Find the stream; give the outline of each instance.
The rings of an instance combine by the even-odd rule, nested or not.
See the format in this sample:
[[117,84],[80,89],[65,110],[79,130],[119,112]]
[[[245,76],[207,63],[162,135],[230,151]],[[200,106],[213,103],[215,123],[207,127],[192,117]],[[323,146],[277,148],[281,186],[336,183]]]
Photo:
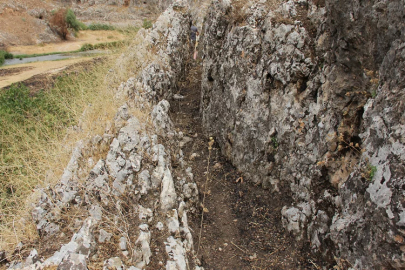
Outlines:
[[3,65],[3,66],[7,66],[21,64],[36,62],[43,61],[52,61],[68,59],[73,58],[77,58],[81,57],[90,56],[94,54],[105,54],[106,52],[107,51],[97,50],[94,50],[90,51],[74,53],[65,53],[49,55],[39,56],[34,57],[22,58],[6,59]]

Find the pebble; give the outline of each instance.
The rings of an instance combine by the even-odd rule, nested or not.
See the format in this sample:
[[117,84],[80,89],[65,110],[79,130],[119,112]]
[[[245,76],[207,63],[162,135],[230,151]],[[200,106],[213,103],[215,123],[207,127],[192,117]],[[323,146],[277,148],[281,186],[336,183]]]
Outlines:
[[125,250],[127,249],[127,241],[125,237],[121,237],[120,240],[120,244],[119,242],[120,249],[124,251]]

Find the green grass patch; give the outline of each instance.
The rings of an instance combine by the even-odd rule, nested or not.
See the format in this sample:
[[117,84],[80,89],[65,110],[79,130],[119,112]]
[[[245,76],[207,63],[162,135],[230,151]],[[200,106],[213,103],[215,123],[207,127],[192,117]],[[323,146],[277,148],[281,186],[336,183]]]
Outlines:
[[139,31],[140,28],[136,26],[128,26],[126,27],[117,29],[117,31],[125,35],[130,36],[134,35],[135,34]]
[[127,41],[113,41],[115,42],[110,42],[94,44],[89,44],[87,43],[82,45],[81,49],[78,51],[87,51],[99,49],[103,49],[101,50],[108,49],[121,48],[129,44],[128,43]]
[[39,121],[43,122],[46,126],[52,128],[60,125],[60,124],[64,125],[70,122],[65,109],[61,108],[57,100],[49,98],[53,93],[41,91],[35,94],[31,95],[29,90],[24,84],[14,84],[0,95],[0,117],[2,121],[0,124],[0,128],[3,128],[4,121],[20,125],[27,131],[31,130],[34,127],[31,127],[32,122]]
[[[30,185],[31,180],[24,184],[16,185],[16,178],[27,177],[32,169],[31,165],[38,163],[37,156],[33,152],[32,148],[36,145],[45,146],[47,142],[54,138],[59,134],[61,130],[75,123],[75,119],[66,103],[76,95],[77,91],[72,92],[57,88],[55,88],[50,91],[40,91],[34,94],[30,93],[29,88],[22,84],[14,84],[0,93],[0,132],[1,136],[0,147],[0,208],[3,209],[12,207],[16,204],[11,199],[22,195],[34,187]],[[37,151],[41,152],[38,148]]]
[[99,30],[113,30],[117,29],[115,27],[111,25],[105,24],[93,23],[95,24],[90,24],[90,25],[86,27],[88,28],[86,29],[95,31]]
[[144,18],[142,27],[146,29],[152,28],[153,24],[153,22],[149,20],[145,19]]

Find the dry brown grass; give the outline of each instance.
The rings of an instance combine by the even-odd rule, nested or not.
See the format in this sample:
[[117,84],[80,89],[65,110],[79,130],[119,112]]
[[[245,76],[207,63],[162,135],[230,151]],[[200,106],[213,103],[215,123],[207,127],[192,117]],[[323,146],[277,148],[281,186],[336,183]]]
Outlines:
[[[0,162],[2,176],[8,184],[12,194],[7,198],[3,198],[1,213],[0,234],[0,249],[8,250],[21,241],[25,242],[33,240],[37,234],[34,226],[31,222],[29,211],[31,204],[37,197],[32,194],[35,188],[54,184],[61,177],[64,168],[70,159],[70,155],[75,146],[77,141],[90,138],[95,135],[104,133],[105,123],[113,118],[119,105],[118,100],[114,99],[114,89],[105,83],[104,78],[113,62],[112,58],[93,67],[90,72],[81,72],[77,75],[72,75],[72,79],[67,82],[57,83],[55,87],[68,89],[67,96],[74,87],[77,95],[73,99],[67,97],[59,101],[67,108],[79,124],[75,129],[69,128],[64,130],[50,129],[37,123],[38,127],[35,131],[27,134],[24,129],[18,129],[18,126],[9,125],[8,129],[12,131],[13,137],[2,134],[2,143],[11,147],[9,155],[13,155],[6,160],[2,156]],[[10,167],[21,168],[20,170],[9,170]]]
[[[76,127],[52,130],[43,126],[38,122],[36,131],[27,134],[16,126],[10,125],[8,129],[10,136],[2,133],[0,137],[2,145],[10,145],[12,158],[5,160],[3,155],[0,155],[0,176],[8,183],[11,194],[6,198],[2,198],[2,206],[0,210],[0,250],[12,251],[18,242],[26,243],[35,240],[38,236],[30,214],[33,204],[37,201],[38,195],[33,191],[38,187],[52,186],[59,180],[76,144],[80,139],[85,141],[96,135],[103,135],[107,124],[112,122],[118,108],[125,102],[125,98],[116,98],[116,90],[121,82],[125,81],[138,72],[153,58],[146,48],[144,38],[134,40],[132,46],[115,53],[89,69],[74,73],[59,81],[55,85],[63,95],[57,95],[58,103],[69,112],[76,122]],[[137,108],[130,108],[130,112],[144,122],[149,122],[149,117],[146,112]],[[94,151],[90,151],[87,156],[92,156],[96,162],[98,158],[105,157],[108,147]],[[82,174],[86,175],[91,168],[84,165]],[[121,64],[117,66],[116,61],[118,55],[121,55]]]

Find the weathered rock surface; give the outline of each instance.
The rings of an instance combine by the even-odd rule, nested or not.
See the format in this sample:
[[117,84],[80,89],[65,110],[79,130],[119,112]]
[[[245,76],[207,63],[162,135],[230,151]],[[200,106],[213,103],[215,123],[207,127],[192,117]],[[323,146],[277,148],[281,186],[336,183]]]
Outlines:
[[346,260],[355,269],[401,269],[405,267],[404,251],[405,221],[403,184],[405,180],[404,107],[403,55],[405,35],[403,20],[404,6],[401,1],[327,1],[283,1],[273,6],[263,1],[252,1],[242,6],[226,1],[213,1],[204,25],[203,36],[203,68],[201,109],[207,134],[216,138],[222,148],[222,152],[249,178],[275,194],[285,197],[286,204],[282,211],[284,226],[300,240],[310,241],[313,251],[328,259],[336,257],[341,266]]

